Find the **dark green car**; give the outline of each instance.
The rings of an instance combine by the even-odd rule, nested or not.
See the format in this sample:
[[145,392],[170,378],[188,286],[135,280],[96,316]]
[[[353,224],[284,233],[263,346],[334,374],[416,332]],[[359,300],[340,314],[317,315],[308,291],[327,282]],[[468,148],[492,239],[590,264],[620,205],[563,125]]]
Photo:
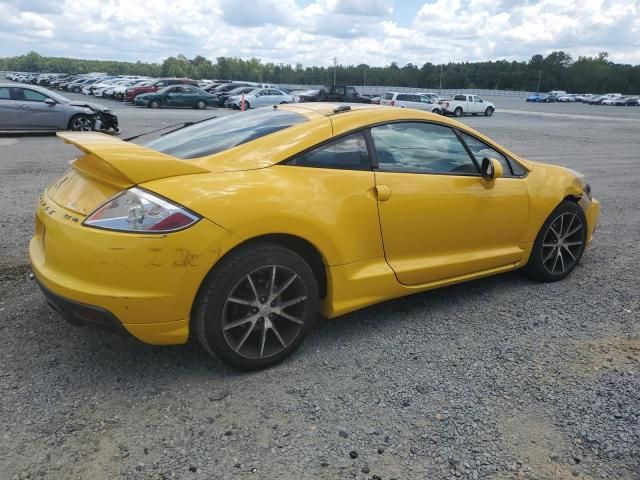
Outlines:
[[158,108],[167,106],[172,107],[188,107],[200,109],[204,109],[217,103],[216,97],[196,87],[188,85],[172,85],[157,91],[137,95],[134,100],[135,105],[144,106],[151,108]]

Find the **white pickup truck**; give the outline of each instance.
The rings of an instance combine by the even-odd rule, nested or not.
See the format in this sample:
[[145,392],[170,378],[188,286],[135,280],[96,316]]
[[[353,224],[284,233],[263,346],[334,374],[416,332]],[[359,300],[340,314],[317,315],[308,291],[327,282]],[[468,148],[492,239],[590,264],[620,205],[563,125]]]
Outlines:
[[451,114],[456,117],[460,117],[464,114],[473,114],[471,115],[483,114],[486,116],[491,116],[495,110],[495,105],[491,102],[485,101],[480,97],[476,95],[459,94],[454,96],[453,100],[446,100],[442,102],[443,112],[446,114]]

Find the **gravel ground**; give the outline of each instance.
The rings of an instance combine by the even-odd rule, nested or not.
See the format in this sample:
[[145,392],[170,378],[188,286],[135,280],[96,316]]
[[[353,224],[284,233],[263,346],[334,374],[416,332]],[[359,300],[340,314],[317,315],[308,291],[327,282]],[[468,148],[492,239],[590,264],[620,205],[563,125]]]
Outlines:
[[[0,373],[0,478],[94,479],[317,478],[408,479],[485,478],[498,479],[640,479],[640,291],[637,273],[640,261],[638,144],[640,109],[569,105],[537,105],[497,98],[497,115],[462,120],[531,159],[563,164],[586,174],[603,206],[595,241],[572,276],[555,284],[536,284],[516,272],[387,302],[333,321],[320,321],[300,350],[281,365],[259,373],[241,374],[215,363],[198,346],[155,347],[89,330],[70,327],[48,308],[29,275],[26,251],[38,192],[65,170],[76,150],[51,136],[0,137],[0,350],[3,354]],[[148,110],[115,104],[126,136],[168,124],[228,112],[180,110]]]

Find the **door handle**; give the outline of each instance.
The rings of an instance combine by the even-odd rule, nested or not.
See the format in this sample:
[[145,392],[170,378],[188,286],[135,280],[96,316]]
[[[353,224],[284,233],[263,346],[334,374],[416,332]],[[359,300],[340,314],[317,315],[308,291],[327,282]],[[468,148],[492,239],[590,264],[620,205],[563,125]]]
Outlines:
[[391,196],[392,192],[390,188],[386,185],[378,185],[374,187],[375,196],[378,202],[387,201]]

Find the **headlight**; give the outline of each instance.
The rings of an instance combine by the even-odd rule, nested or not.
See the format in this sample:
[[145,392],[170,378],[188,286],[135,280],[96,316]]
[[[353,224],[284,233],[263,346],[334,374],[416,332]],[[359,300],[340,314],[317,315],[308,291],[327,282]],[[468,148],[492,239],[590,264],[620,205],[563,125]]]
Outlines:
[[84,226],[127,232],[165,233],[184,229],[199,221],[200,217],[180,206],[172,203],[149,192],[135,187],[120,193],[95,210],[83,223]]

